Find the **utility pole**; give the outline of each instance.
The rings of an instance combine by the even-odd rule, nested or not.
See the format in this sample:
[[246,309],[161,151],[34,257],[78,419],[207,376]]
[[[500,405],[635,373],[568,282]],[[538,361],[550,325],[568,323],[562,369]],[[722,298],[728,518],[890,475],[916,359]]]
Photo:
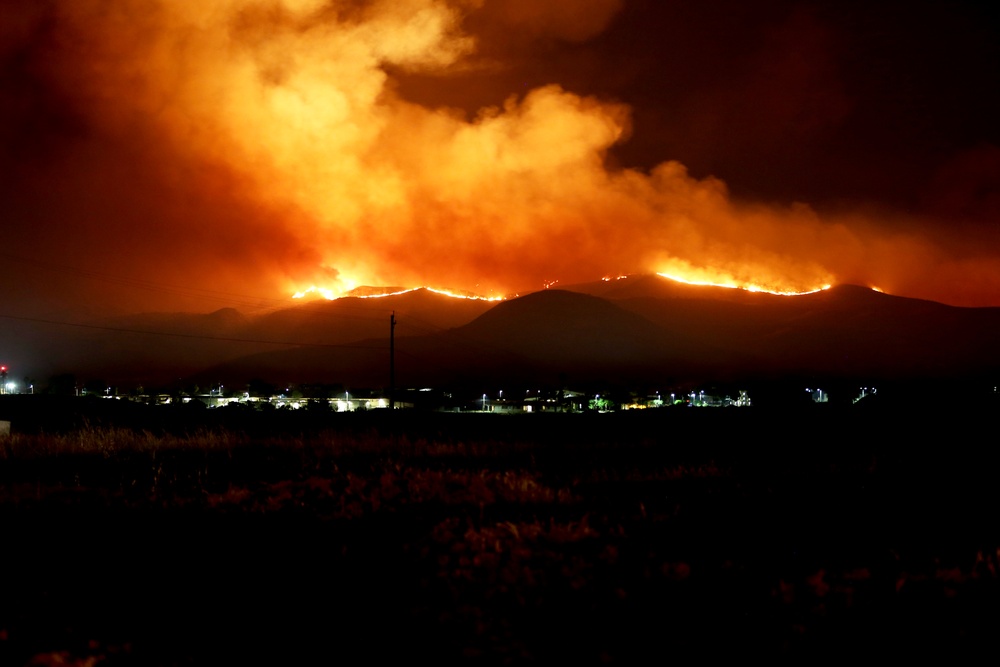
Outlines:
[[390,317],[390,369],[389,406],[390,410],[393,410],[395,406],[395,380],[394,347],[394,330],[396,323],[395,316],[393,311]]

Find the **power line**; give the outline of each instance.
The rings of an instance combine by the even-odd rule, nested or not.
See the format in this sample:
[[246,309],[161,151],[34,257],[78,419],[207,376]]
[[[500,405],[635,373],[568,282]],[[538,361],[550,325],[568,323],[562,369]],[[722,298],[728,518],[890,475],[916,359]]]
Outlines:
[[384,350],[385,346],[350,344],[318,343],[260,340],[234,337],[210,336],[199,334],[142,330],[91,324],[78,323],[10,315],[6,314],[0,314],[0,318],[21,321],[108,331],[114,332],[171,337],[230,342],[296,347],[367,349]]
[[242,305],[259,306],[261,302],[270,302],[276,305],[283,304],[284,300],[234,293],[187,285],[173,285],[144,279],[127,277],[84,269],[74,266],[25,257],[16,256],[8,253],[0,253],[0,258],[7,262],[13,261],[72,276],[92,279],[128,287],[161,293],[196,297],[229,303],[238,303]]
[[[306,304],[290,303],[288,299],[279,299],[227,292],[207,288],[163,283],[144,279],[127,277],[83,269],[74,266],[41,260],[34,258],[14,256],[8,253],[0,253],[0,259],[8,262],[13,261],[68,275],[151,292],[191,297],[258,310],[299,307]],[[324,312],[314,308],[310,314],[325,318],[379,321],[384,317],[384,312],[367,316],[336,312]],[[345,302],[336,304],[337,310],[343,310],[368,313],[376,309]]]
[[[205,288],[167,284],[149,280],[124,277],[36,259],[0,253],[0,259],[19,262],[70,275],[153,292],[190,296],[243,306],[260,307],[261,303],[269,302],[275,307],[305,307],[304,311],[297,309],[296,316],[363,321],[382,321],[386,310],[395,311],[390,308],[379,308],[375,303],[362,305],[362,297],[343,297],[326,303],[322,302],[291,304],[286,300],[232,293]],[[44,324],[135,334],[227,342],[296,347],[359,349],[385,349],[385,346],[264,340],[258,339],[173,332],[155,331],[0,314],[0,318]],[[476,353],[483,353],[496,348],[486,348],[482,343],[456,332],[454,327],[443,327],[429,322],[412,313],[407,313],[408,326],[425,335],[450,331],[455,334],[453,342]],[[416,358],[420,357],[401,349],[403,355]],[[324,306],[329,306],[336,311],[354,311],[353,313],[333,312]],[[258,319],[268,315],[257,315]]]

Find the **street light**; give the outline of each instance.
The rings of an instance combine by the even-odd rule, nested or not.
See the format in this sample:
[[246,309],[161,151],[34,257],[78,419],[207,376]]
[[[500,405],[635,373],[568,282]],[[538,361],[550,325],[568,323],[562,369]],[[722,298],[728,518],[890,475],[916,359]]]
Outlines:
[[485,411],[486,411],[486,399],[487,397],[485,393],[482,396],[483,405],[482,410]]

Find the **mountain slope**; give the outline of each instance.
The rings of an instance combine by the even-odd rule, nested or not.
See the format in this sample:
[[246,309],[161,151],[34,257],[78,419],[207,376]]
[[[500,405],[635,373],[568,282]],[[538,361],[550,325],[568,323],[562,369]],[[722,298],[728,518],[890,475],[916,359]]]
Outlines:
[[956,308],[932,302],[896,297],[849,285],[801,296],[784,296],[679,284],[658,276],[637,276],[537,292],[499,303],[451,298],[422,289],[380,298],[356,298],[300,303],[253,318],[228,308],[209,314],[145,314],[93,323],[92,328],[65,328],[47,336],[32,336],[29,322],[8,327],[5,337],[51,363],[49,369],[121,382],[174,382],[183,377],[238,385],[256,377],[279,383],[311,382],[374,386],[388,385],[389,316],[396,313],[396,379],[399,386],[593,383],[608,382],[660,386],[667,383],[815,377],[867,381],[993,378],[1000,376],[1000,308]]

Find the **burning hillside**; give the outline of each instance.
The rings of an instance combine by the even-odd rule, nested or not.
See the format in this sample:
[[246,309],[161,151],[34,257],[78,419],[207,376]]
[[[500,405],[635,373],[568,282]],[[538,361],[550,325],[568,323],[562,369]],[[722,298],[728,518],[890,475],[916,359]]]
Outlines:
[[[621,0],[551,3],[542,8],[515,0],[274,0],[227,0],[210,3],[83,0],[19,5],[4,23],[4,125],[15,129],[5,156],[12,216],[19,223],[10,240],[23,255],[114,267],[122,275],[198,281],[267,298],[312,290],[329,295],[350,294],[358,285],[455,286],[462,296],[524,294],[556,280],[566,284],[601,275],[657,272],[680,280],[798,294],[836,283],[877,284],[893,292],[972,306],[995,303],[1000,290],[1000,259],[994,246],[942,236],[917,216],[847,205],[833,213],[795,200],[759,201],[733,195],[728,184],[705,169],[694,171],[668,155],[655,164],[632,166],[618,158],[635,129],[629,100],[553,81],[505,90],[505,71],[523,65],[521,54],[499,47],[505,35],[525,49],[561,49],[597,40],[626,11]],[[753,99],[819,126],[841,122],[853,108],[838,94],[807,90],[808,98]],[[477,77],[493,102],[460,107],[446,103],[457,78]],[[830,55],[793,52],[824,64]],[[182,297],[161,289],[163,302]]]

